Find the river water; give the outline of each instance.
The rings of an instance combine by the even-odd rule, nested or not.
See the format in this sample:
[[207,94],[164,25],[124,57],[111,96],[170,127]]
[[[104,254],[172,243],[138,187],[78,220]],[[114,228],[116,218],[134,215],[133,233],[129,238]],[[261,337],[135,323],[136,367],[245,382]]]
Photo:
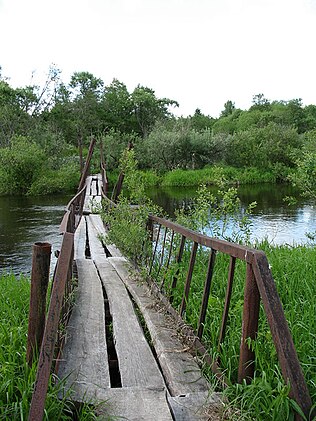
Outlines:
[[32,258],[32,245],[36,242],[48,242],[52,244],[52,251],[51,266],[52,268],[56,261],[54,254],[56,250],[60,249],[61,237],[58,233],[59,225],[64,214],[65,208],[71,197],[72,196],[59,195],[55,196],[29,197],[0,197],[0,273],[11,271],[16,274],[22,274],[30,275]]
[[[23,197],[0,197],[0,273],[10,271],[16,274],[24,273],[29,276],[31,270],[32,246],[35,242],[50,242],[52,246],[52,268],[56,260],[53,253],[60,248],[61,240],[58,230],[65,208],[71,197],[71,195],[63,196]],[[308,200],[298,199],[297,204],[289,207],[283,200],[284,196],[298,195],[290,186],[257,185],[255,186],[240,186],[239,191],[239,196],[244,207],[254,201],[258,203],[251,218],[253,223],[252,229],[253,233],[252,238],[262,239],[266,237],[270,241],[276,244],[282,244],[286,243],[291,245],[308,242],[305,233],[316,231],[316,204]],[[188,205],[196,194],[195,189],[167,188],[152,188],[147,193],[150,197],[167,211],[169,215],[173,215],[176,208]]]
[[[300,198],[297,191],[292,186],[286,185],[278,185],[262,184],[260,185],[254,185],[240,186],[238,189],[238,195],[241,201],[241,207],[245,208],[251,203],[256,201],[257,205],[250,218],[252,222],[252,233],[251,238],[253,241],[266,239],[270,242],[277,245],[284,244],[294,245],[295,244],[303,244],[309,242],[306,233],[316,232],[316,202],[309,200]],[[161,188],[157,189],[149,189],[148,194],[152,200],[166,210],[171,216],[175,209],[188,205],[196,194],[196,189],[186,188]],[[295,197],[297,201],[295,205],[290,205],[283,199],[290,196]],[[214,188],[209,189],[215,194],[218,188]]]

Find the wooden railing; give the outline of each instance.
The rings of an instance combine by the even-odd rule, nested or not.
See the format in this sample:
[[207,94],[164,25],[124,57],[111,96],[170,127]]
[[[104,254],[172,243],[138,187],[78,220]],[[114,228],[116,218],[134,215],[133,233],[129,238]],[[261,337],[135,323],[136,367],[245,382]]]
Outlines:
[[[30,407],[29,416],[29,421],[41,421],[43,417],[46,397],[50,375],[52,371],[58,372],[58,357],[61,347],[62,336],[59,329],[61,325],[65,325],[69,316],[70,308],[69,297],[73,290],[73,267],[74,245],[74,234],[82,216],[84,202],[86,191],[85,182],[88,174],[94,146],[96,140],[92,140],[90,144],[89,152],[80,182],[81,189],[68,204],[59,230],[63,237],[61,247],[53,277],[53,282],[49,306],[42,338],[37,338],[41,344],[35,384]],[[46,296],[42,297],[45,309]],[[31,291],[31,303],[34,301]],[[32,358],[29,358],[29,362],[32,363]],[[32,350],[32,345],[27,347]]]
[[[230,261],[227,273],[227,288],[221,323],[218,327],[218,339],[217,350],[221,347],[225,336],[233,286],[236,262],[238,260],[245,262],[246,268],[239,361],[238,372],[238,382],[249,381],[253,378],[255,367],[255,354],[247,344],[248,338],[255,339],[257,335],[259,319],[260,299],[270,328],[284,380],[290,384],[290,397],[294,399],[308,418],[312,404],[308,389],[304,378],[282,306],[269,266],[265,253],[260,251],[225,241],[212,238],[193,231],[168,220],[150,215],[148,224],[151,238],[157,237],[153,242],[152,255],[149,261],[148,268],[149,279],[153,280],[152,284],[156,292],[163,300],[171,314],[181,323],[189,302],[191,283],[196,260],[197,252],[199,245],[209,249],[209,259],[203,294],[200,306],[198,323],[195,331],[184,327],[184,330],[198,351],[211,366],[213,371],[225,385],[225,380],[217,363],[211,358],[202,342],[202,338],[207,312],[211,312],[212,308],[208,304],[217,253],[222,253],[229,256]],[[164,286],[165,275],[159,283],[153,274],[153,267],[156,266],[156,273],[165,273],[172,262],[178,265],[182,262],[185,246],[189,242],[191,250],[181,302],[177,311],[172,306],[173,292],[177,286],[179,272],[174,266],[169,299],[161,295]],[[172,245],[178,235],[177,248]]]

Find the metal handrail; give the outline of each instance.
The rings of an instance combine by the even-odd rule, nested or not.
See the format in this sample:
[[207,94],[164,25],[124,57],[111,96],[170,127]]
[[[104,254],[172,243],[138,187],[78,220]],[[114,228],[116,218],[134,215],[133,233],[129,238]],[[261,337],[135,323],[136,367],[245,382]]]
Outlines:
[[[205,357],[207,353],[206,349],[202,342],[204,324],[208,310],[208,302],[215,262],[216,253],[220,252],[230,256],[227,287],[224,308],[220,330],[218,348],[224,340],[233,284],[236,259],[246,262],[246,277],[245,284],[241,340],[238,373],[238,382],[248,381],[254,376],[255,364],[255,354],[246,343],[248,338],[255,339],[257,334],[259,318],[260,298],[270,328],[284,380],[291,385],[289,396],[297,402],[307,417],[312,405],[307,385],[299,362],[294,344],[270,268],[264,252],[226,241],[213,238],[186,228],[176,223],[154,215],[149,215],[148,226],[152,240],[154,236],[154,224],[158,225],[155,244],[148,269],[148,273],[152,279],[152,271],[158,244],[160,244],[160,255],[158,273],[165,261],[167,268],[170,262],[172,246],[175,234],[182,236],[175,262],[180,263],[183,255],[185,242],[189,239],[192,243],[191,254],[181,303],[178,312],[170,305],[173,299],[173,291],[169,300],[165,297],[164,301],[171,312],[178,320],[182,320],[188,301],[198,244],[210,249],[210,255],[197,329],[193,332],[188,328],[187,332],[199,353]],[[225,384],[217,363],[208,355],[205,361],[211,365],[213,371]],[[168,235],[170,239],[169,250],[166,252],[166,239],[168,229],[172,232]],[[177,272],[173,277],[171,290],[177,286]],[[160,286],[155,283],[156,293],[160,294],[164,280]],[[161,227],[165,227],[163,238],[160,243]],[[169,253],[168,258],[164,258],[164,253]]]

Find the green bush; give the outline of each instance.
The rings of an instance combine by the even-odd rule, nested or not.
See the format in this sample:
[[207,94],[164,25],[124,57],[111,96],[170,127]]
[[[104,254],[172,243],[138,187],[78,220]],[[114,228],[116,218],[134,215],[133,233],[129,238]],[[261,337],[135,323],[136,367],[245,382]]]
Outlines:
[[28,138],[19,136],[12,139],[11,142],[11,146],[0,148],[0,194],[26,194],[28,191],[31,185],[38,176],[45,159],[45,155],[41,148],[30,140]]

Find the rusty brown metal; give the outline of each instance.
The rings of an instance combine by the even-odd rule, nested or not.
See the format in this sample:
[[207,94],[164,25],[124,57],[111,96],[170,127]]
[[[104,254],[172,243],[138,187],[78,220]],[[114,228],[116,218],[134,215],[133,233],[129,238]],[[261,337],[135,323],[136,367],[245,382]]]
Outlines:
[[191,283],[193,272],[196,256],[198,246],[198,242],[194,242],[192,247],[189,266],[186,280],[185,285],[184,292],[179,312],[181,316],[182,318],[183,316],[187,306]]
[[173,247],[174,233],[174,231],[172,231],[171,236],[169,247],[167,263],[166,262],[164,273],[160,287],[162,289],[163,289],[165,282],[167,274],[171,259]]
[[32,366],[34,355],[40,349],[44,332],[46,315],[46,300],[50,269],[51,249],[51,243],[44,243],[38,242],[33,245],[32,260],[30,305],[28,327],[27,349],[26,358],[29,366]]
[[161,226],[160,224],[159,226],[156,240],[153,254],[152,259],[149,270],[149,277],[151,274],[154,262],[157,249],[159,241]]
[[85,184],[87,176],[89,172],[91,160],[92,158],[93,152],[96,142],[95,138],[93,138],[90,143],[87,157],[84,168],[82,172],[81,178],[79,184],[78,191],[79,193],[81,189],[82,190]]
[[216,255],[216,251],[212,249],[210,254],[207,273],[202,300],[200,311],[200,314],[198,324],[197,335],[200,340],[202,337],[207,310],[208,303],[210,292],[213,273],[215,262]]
[[167,234],[167,228],[165,228],[164,231],[163,239],[163,243],[161,249],[161,255],[160,255],[158,271],[156,274],[156,277],[158,277],[162,266],[163,264],[164,258],[165,246]]
[[[184,235],[182,235],[179,250],[177,255],[176,262],[177,264],[181,263],[183,255],[186,238]],[[172,284],[171,287],[172,289],[176,288],[178,276],[179,274],[179,268],[178,268],[173,278]]]
[[250,339],[253,340],[257,337],[259,317],[260,301],[260,296],[251,265],[247,262],[246,277],[246,282],[244,294],[244,303],[242,321],[242,331],[240,345],[240,349],[238,373],[238,382],[241,383],[244,379],[248,382],[253,378],[254,370],[255,353],[249,346],[246,341]]
[[[197,244],[208,247],[214,250],[230,255],[230,260],[227,289],[219,337],[218,350],[224,339],[232,291],[236,258],[246,262],[246,282],[244,296],[243,321],[238,374],[238,381],[249,380],[253,377],[254,367],[254,354],[247,344],[247,338],[255,339],[257,334],[260,302],[261,297],[266,316],[267,316],[273,339],[277,352],[284,380],[290,384],[290,395],[299,405],[307,418],[312,405],[310,395],[299,363],[291,335],[289,331],[283,310],[269,266],[267,259],[264,253],[244,246],[208,237],[181,226],[171,221],[150,214],[150,221],[171,229],[182,236],[178,262],[181,262],[185,241],[190,240]],[[185,310],[189,293],[193,268],[191,251],[190,265],[179,314],[170,304],[173,298],[172,294],[168,303],[170,307],[170,312],[174,317],[178,316],[181,320]],[[199,353],[204,356],[206,352],[197,335],[194,341],[194,345]],[[212,367],[213,371],[220,377],[217,364],[209,356],[205,359]],[[177,271],[172,283],[172,288],[176,288],[178,272]],[[182,334],[185,329],[181,328]]]
[[236,258],[234,257],[230,257],[230,260],[228,276],[228,280],[225,299],[225,303],[223,313],[222,320],[219,337],[218,344],[218,352],[220,349],[220,347],[225,337],[227,323],[229,310],[233,285],[234,275],[236,262]]
[[186,237],[187,239],[197,243],[203,246],[211,248],[217,251],[225,253],[244,261],[252,263],[254,255],[257,251],[238,244],[228,242],[224,240],[215,239],[199,233],[166,219],[157,216],[151,215],[149,217],[155,222],[169,228],[182,235]]
[[245,379],[248,383],[252,379],[254,374],[255,358],[254,352],[247,343],[247,340],[251,339],[252,340],[256,339],[258,328],[260,301],[260,296],[251,265],[247,262],[246,273],[246,281],[244,293],[243,318],[242,319],[242,331],[240,348],[240,352],[238,374],[238,382],[240,383]]
[[294,399],[300,407],[308,419],[312,405],[312,401],[302,371],[290,331],[284,313],[283,309],[269,266],[267,258],[264,252],[258,251],[255,256],[254,265],[253,267],[265,312],[269,325],[277,353],[283,377],[286,382],[290,384],[290,397]]
[[40,354],[34,390],[30,407],[29,417],[29,421],[41,421],[43,416],[48,385],[53,358],[55,345],[61,310],[64,293],[70,266],[72,263],[74,240],[74,234],[66,232],[63,237],[60,255],[58,259],[51,297],[43,339]]
[[78,225],[82,216],[83,210],[84,201],[86,192],[86,184],[70,201],[66,206],[66,210],[59,228],[59,233],[62,234],[65,232],[74,232]]

